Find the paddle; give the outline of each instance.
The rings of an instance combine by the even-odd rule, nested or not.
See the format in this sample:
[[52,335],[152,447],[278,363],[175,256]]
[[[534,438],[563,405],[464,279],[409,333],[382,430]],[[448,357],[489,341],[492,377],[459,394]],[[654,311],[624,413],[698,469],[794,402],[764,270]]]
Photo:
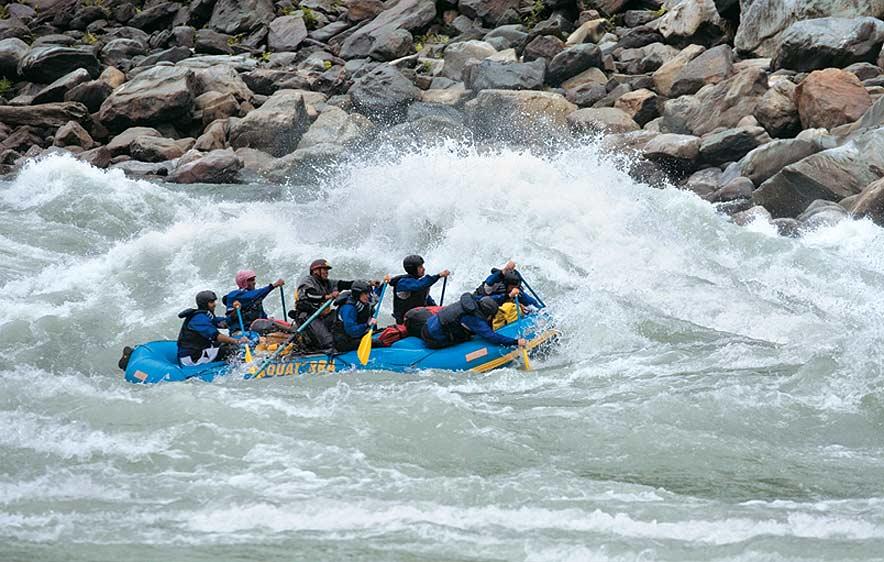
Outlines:
[[[244,325],[240,309],[240,304],[237,300],[234,305],[240,325],[242,337],[247,337],[245,332]],[[253,360],[249,345],[247,342],[245,345],[245,350],[244,359],[246,363],[252,363]]]
[[[532,370],[531,364],[528,355],[526,347],[520,347],[522,357],[524,365],[525,370],[530,371]],[[518,296],[514,296],[514,300],[517,312],[517,317],[519,321],[522,319],[521,307],[520,306]],[[522,332],[520,328],[520,338]]]
[[268,358],[264,361],[258,369],[251,367],[249,371],[252,374],[260,373],[292,342],[298,334],[308,327],[314,320],[322,314],[324,310],[332,304],[333,299],[329,299],[301,325],[297,329],[285,343],[279,346],[275,352]]
[[445,293],[447,282],[447,277],[446,277],[444,278],[443,279],[443,285],[440,299],[439,306],[443,306]]
[[282,306],[283,316],[282,314],[283,321],[286,321],[287,316],[286,303],[285,298],[284,291],[282,286],[279,287],[280,291],[281,301]]
[[521,281],[525,286],[531,293],[541,306],[541,308],[545,308],[546,306],[545,304],[536,292],[534,291],[521,274],[520,272],[516,271]]
[[[372,346],[372,339],[375,326],[370,326],[369,329],[363,337],[357,349],[357,356],[362,365],[366,365],[370,357]],[[385,282],[382,287],[380,295],[373,317],[376,320],[378,316],[385,294],[387,283]]]

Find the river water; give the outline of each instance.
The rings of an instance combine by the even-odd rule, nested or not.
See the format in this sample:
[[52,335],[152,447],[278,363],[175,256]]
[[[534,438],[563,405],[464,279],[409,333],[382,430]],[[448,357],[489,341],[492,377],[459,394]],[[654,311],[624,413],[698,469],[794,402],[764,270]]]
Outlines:
[[[0,560],[391,560],[414,561],[753,560],[884,560],[884,375],[879,361],[884,344],[884,231],[867,221],[845,222],[795,240],[777,237],[767,226],[734,227],[692,194],[638,185],[589,145],[543,155],[505,151],[491,153],[450,146],[347,165],[316,186],[170,186],[134,181],[57,155],[30,166],[0,187]],[[510,368],[482,375],[443,372],[334,374],[270,380],[137,386],[126,383],[116,365],[122,345],[176,336],[181,311],[202,288],[226,293],[238,268],[255,268],[261,281],[298,278],[312,259],[325,256],[342,278],[398,273],[402,255],[423,253],[431,270],[452,269],[447,301],[478,284],[489,268],[513,258],[556,316],[564,335],[558,348],[530,373]],[[275,294],[267,303],[278,314]]]

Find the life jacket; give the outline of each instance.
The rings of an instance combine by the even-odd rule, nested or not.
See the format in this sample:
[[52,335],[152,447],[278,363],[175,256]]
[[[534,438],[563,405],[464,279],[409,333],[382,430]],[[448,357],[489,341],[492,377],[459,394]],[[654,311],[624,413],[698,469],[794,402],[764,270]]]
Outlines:
[[368,323],[372,316],[372,305],[363,303],[356,298],[352,297],[348,291],[336,298],[334,303],[338,308],[336,315],[336,319],[333,326],[333,335],[336,347],[340,349],[356,348],[362,336],[355,338],[351,337],[346,333],[341,315],[341,308],[347,305],[352,305],[357,309],[356,322],[360,324]]
[[328,280],[323,280],[311,274],[309,274],[300,281],[297,291],[299,297],[296,303],[295,308],[297,312],[309,315],[317,311],[322,305],[324,300],[317,302],[308,296],[308,290],[312,290],[312,292],[321,294],[324,297],[333,292],[332,283]]
[[470,340],[472,336],[472,332],[460,322],[461,317],[468,314],[475,314],[479,311],[477,302],[471,293],[464,293],[456,303],[441,308],[435,315],[445,336],[452,342],[457,343]]
[[431,316],[435,314],[444,307],[436,306],[430,306],[426,307],[419,307],[409,310],[404,317],[404,322],[408,336],[421,337],[421,333],[424,326]]
[[[506,285],[503,276],[501,276],[500,281],[494,283],[490,285],[485,283],[484,281],[476,288],[473,294],[478,297],[492,296],[493,295],[502,294],[506,292]],[[491,270],[492,275],[501,271],[495,268]]]
[[[241,302],[240,313],[242,317],[243,325],[247,331],[251,325],[255,320],[267,318],[267,315],[263,307],[263,299],[257,299],[247,304]],[[228,294],[222,297],[222,303],[229,308],[226,310],[226,322],[231,332],[237,331],[240,325],[238,316],[235,308],[231,308],[233,303],[228,304]]]
[[215,342],[207,338],[198,332],[189,327],[190,322],[195,315],[202,314],[208,315],[210,319],[215,316],[207,310],[191,309],[184,310],[178,314],[178,318],[183,318],[184,320],[177,339],[178,353],[178,357],[188,356],[196,362],[202,354],[203,350],[215,346]]
[[417,278],[417,277],[406,274],[397,276],[390,280],[389,284],[394,288],[393,299],[393,316],[398,324],[404,323],[404,316],[408,311],[418,307],[422,307],[426,305],[428,296],[430,291],[430,287],[416,291],[400,291],[396,289],[399,282],[404,278]]
[[397,324],[386,328],[380,333],[376,339],[379,346],[382,347],[389,347],[394,343],[411,335],[405,325]]
[[504,326],[518,320],[518,311],[514,302],[505,302],[499,306],[498,311],[493,320],[492,326],[495,331]]

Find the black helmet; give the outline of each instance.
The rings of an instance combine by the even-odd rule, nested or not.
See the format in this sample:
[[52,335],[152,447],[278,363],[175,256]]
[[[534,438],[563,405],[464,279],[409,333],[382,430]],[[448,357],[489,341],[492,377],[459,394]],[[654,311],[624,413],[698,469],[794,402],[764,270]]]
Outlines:
[[505,286],[508,287],[516,286],[517,287],[521,286],[521,277],[518,272],[513,270],[508,272],[504,274],[503,279]]
[[361,294],[369,292],[371,289],[369,284],[366,281],[358,280],[354,281],[350,289],[350,292],[353,298],[358,299]]
[[478,301],[479,309],[483,316],[489,319],[494,317],[498,311],[499,306],[495,300],[490,297],[483,297]]
[[209,290],[205,290],[197,293],[196,298],[196,304],[198,309],[203,310],[208,310],[208,304],[213,301],[217,301],[217,297],[214,292]]
[[424,264],[424,261],[422,257],[418,255],[410,255],[405,257],[403,261],[403,267],[406,272],[411,275],[416,275],[418,267]]

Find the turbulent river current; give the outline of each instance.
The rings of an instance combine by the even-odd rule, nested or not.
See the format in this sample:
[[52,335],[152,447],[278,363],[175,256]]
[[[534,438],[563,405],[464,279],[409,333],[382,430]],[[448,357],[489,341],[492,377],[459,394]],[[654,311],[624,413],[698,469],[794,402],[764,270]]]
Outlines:
[[[0,561],[217,560],[551,561],[752,560],[884,560],[884,231],[868,221],[848,221],[789,240],[765,225],[736,227],[691,193],[637,184],[589,145],[547,154],[445,147],[351,163],[312,186],[175,186],[135,181],[57,155],[30,165],[0,186]],[[138,386],[125,382],[115,363],[124,344],[176,337],[179,313],[199,290],[230,291],[235,271],[249,266],[265,283],[283,276],[289,295],[311,259],[329,258],[341,279],[399,273],[404,254],[423,254],[430,270],[452,269],[446,300],[477,285],[490,268],[513,258],[550,307],[563,334],[558,347],[529,373],[513,368],[482,374],[427,371],[404,374],[377,372]],[[276,292],[266,303],[273,314],[281,309]]]

